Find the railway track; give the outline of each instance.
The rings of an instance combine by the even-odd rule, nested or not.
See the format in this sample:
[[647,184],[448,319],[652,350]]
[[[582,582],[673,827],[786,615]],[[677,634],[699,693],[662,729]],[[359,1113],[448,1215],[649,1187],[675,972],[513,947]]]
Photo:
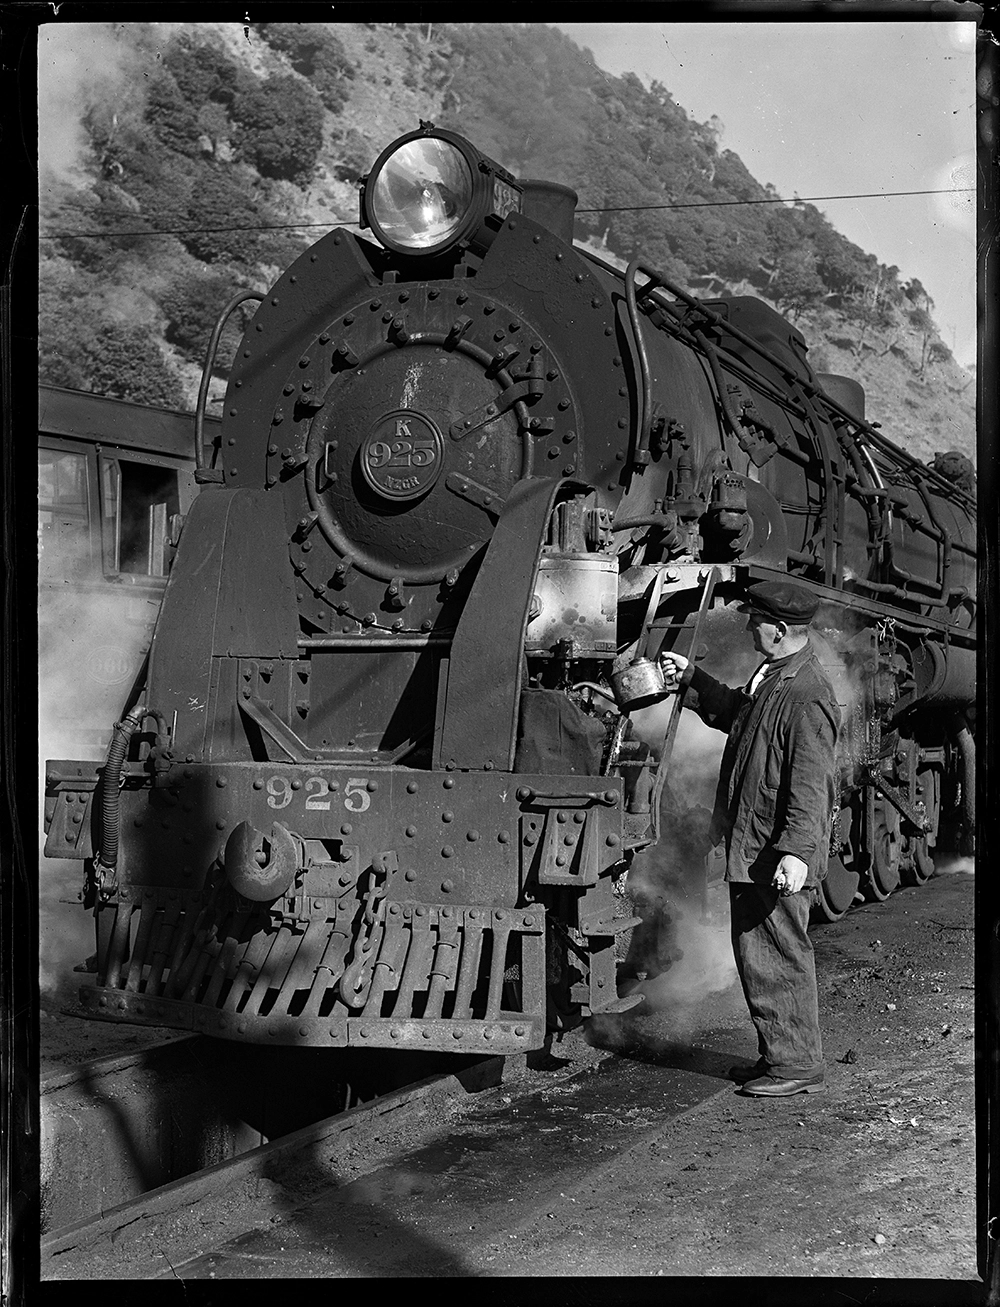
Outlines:
[[[273,1050],[226,1044],[196,1036],[180,1036],[131,1054],[102,1057],[42,1081],[42,1230],[41,1267],[42,1279],[148,1278],[164,1267],[167,1245],[183,1258],[206,1231],[234,1222],[248,1226],[269,1218],[275,1188],[309,1186],[309,1167],[302,1160],[319,1154],[342,1169],[347,1155],[363,1148],[368,1159],[377,1156],[383,1136],[402,1129],[416,1132],[430,1113],[524,1070],[527,1057],[484,1059],[415,1055],[407,1059],[340,1055],[335,1065],[325,1050]],[[248,1089],[248,1073],[267,1084],[266,1096]],[[326,1075],[304,1076],[307,1062],[314,1073],[325,1055]]]
[[446,1249],[473,1249],[497,1237],[537,1228],[556,1208],[571,1216],[575,1199],[630,1164],[669,1123],[733,1087],[721,1078],[722,1051],[695,1056],[689,1067],[650,1065],[577,1047],[568,1058],[553,1057],[539,1075],[492,1058],[458,1073],[433,1077],[342,1113],[54,1233],[42,1245],[42,1279],[286,1278],[465,1274],[463,1260]]
[[[364,1243],[365,1212],[382,1216],[399,1200],[418,1221],[424,1219],[420,1196],[427,1191],[427,1217],[464,1232],[475,1219],[481,1236],[517,1211],[525,1221],[538,1201],[544,1206],[574,1185],[592,1182],[597,1169],[615,1164],[670,1120],[732,1086],[717,1077],[727,1055],[707,1053],[689,1065],[656,1071],[651,1085],[648,1065],[609,1056],[577,1033],[552,1053],[528,1058],[490,1058],[421,1079],[102,1210],[96,1210],[45,1235],[41,1252],[42,1280],[97,1279],[212,1278],[219,1262],[219,1278],[241,1278],[258,1259],[231,1255],[230,1248],[297,1229],[301,1214],[320,1204],[347,1215],[333,1218],[352,1247],[343,1266],[329,1273],[352,1275],[372,1257],[390,1259],[381,1274],[410,1274],[407,1249],[420,1257],[435,1246],[436,1234],[424,1240],[401,1225],[399,1247],[375,1233],[371,1250]],[[319,1275],[326,1249],[306,1249],[307,1265],[287,1271],[290,1276]],[[495,1194],[489,1219],[471,1214],[484,1198],[484,1183]],[[522,1187],[533,1197],[521,1212]]]

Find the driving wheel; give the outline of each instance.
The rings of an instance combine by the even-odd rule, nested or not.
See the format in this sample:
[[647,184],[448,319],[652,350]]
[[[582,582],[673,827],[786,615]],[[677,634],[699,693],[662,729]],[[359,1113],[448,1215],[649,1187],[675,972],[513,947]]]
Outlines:
[[919,885],[925,883],[934,873],[933,848],[936,842],[940,813],[940,774],[936,768],[928,766],[917,771],[916,799],[923,803],[930,829],[926,833],[907,837],[904,850],[903,879],[908,885]]
[[877,901],[884,901],[900,884],[902,852],[902,840],[900,832],[900,817],[898,811],[880,795],[875,795],[873,802],[873,818],[870,835],[871,853],[871,863],[868,875],[867,894]]
[[820,883],[820,893],[815,908],[815,916],[821,921],[834,922],[840,919],[852,905],[858,888],[860,878],[857,872],[849,870],[838,856],[830,855],[826,876]]

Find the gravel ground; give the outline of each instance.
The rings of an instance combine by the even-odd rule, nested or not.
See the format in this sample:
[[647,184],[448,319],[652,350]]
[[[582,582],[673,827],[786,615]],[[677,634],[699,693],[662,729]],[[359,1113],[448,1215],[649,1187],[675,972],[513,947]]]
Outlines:
[[[532,1224],[479,1253],[480,1275],[834,1276],[976,1281],[973,948],[973,876],[959,873],[936,876],[923,887],[901,890],[885,903],[864,905],[835,926],[814,928],[828,1073],[826,1093],[767,1102],[724,1091],[674,1121],[601,1172],[597,1184],[574,1191],[548,1221]],[[677,1056],[668,1031],[656,1017],[636,1017],[617,1032],[622,1055],[654,1059],[640,1044],[664,1041],[664,1057]],[[734,1046],[750,1020],[737,1009],[733,1024]]]

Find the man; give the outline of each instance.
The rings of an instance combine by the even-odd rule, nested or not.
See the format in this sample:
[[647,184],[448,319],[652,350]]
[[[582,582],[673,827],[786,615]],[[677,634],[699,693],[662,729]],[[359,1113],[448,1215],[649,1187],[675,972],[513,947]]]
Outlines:
[[725,843],[735,958],[748,1008],[758,1034],[759,1062],[743,1083],[743,1094],[773,1098],[822,1090],[825,1071],[821,1041],[813,949],[806,930],[814,891],[826,870],[831,819],[836,793],[836,745],[840,716],[834,692],[812,649],[808,628],[819,603],[806,588],[787,582],[762,582],[751,587],[744,607],[755,648],[764,659],[745,689],[731,689],[674,652],[660,653],[667,691],[689,686],[684,705],[693,707],[709,726],[728,732],[710,832],[713,844]]

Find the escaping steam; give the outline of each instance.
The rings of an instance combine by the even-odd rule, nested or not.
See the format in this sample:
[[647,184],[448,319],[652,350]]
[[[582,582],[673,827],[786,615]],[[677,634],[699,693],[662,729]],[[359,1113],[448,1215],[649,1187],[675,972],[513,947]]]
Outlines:
[[62,540],[44,519],[40,524],[41,582],[39,592],[39,787],[38,791],[39,875],[39,951],[40,985],[43,997],[60,1001],[71,998],[79,979],[72,970],[94,952],[93,921],[79,900],[84,865],[81,860],[44,857],[43,823],[46,761],[64,759],[104,759],[114,722],[120,718],[130,688],[148,646],[156,611],[156,603],[123,587],[121,595],[100,592],[108,587],[54,578],[85,577],[89,562],[72,543]]
[[98,103],[113,107],[120,101],[123,105],[135,98],[137,81],[141,85],[141,70],[123,24],[82,23],[40,26],[38,37],[38,153],[42,198],[53,181],[77,185],[88,180],[86,172],[88,144],[82,121],[87,110]]
[[[602,1042],[639,1044],[653,1050],[686,1048],[704,1020],[704,1005],[711,995],[727,990],[736,981],[722,851],[711,847],[709,827],[726,735],[706,726],[690,709],[680,715],[660,811],[660,842],[636,857],[624,891],[633,912],[643,920],[634,930],[622,969],[623,992],[641,992],[646,1000],[630,1019],[602,1019],[596,1032]],[[722,682],[734,687],[745,684],[761,662],[747,633],[747,617],[731,607],[713,611],[706,643],[699,651],[698,664]],[[843,634],[831,629],[813,631],[814,647],[832,683],[845,720],[855,711],[862,686],[840,651]],[[648,742],[663,738],[671,710],[670,700],[634,714],[635,734]]]
[[941,875],[962,874],[975,875],[975,860],[971,857],[953,853],[935,853],[934,857],[935,875]]

